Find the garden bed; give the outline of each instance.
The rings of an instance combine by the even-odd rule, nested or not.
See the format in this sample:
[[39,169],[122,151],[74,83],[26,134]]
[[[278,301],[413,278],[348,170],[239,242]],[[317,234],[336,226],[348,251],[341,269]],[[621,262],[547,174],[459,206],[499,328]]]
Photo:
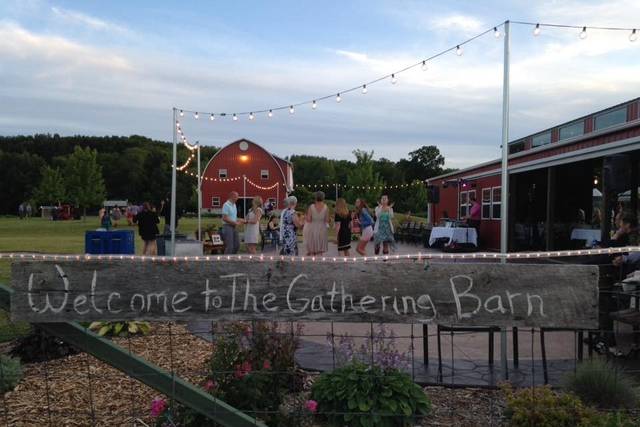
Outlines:
[[[24,377],[15,390],[8,392],[0,403],[4,410],[0,412],[0,422],[13,426],[51,425],[68,426],[83,426],[90,425],[107,426],[133,424],[132,419],[139,418],[148,423],[152,422],[149,415],[151,400],[160,394],[90,355],[83,353],[45,363],[24,364]],[[195,384],[202,384],[207,371],[207,363],[212,351],[211,344],[191,334],[181,325],[161,323],[155,323],[150,335],[115,339],[118,344],[153,363],[171,371],[172,363],[178,375]],[[499,392],[490,390],[470,389],[451,389],[440,387],[427,387],[426,390],[433,404],[432,413],[418,424],[424,426],[454,425],[465,426],[500,424],[502,402]],[[175,349],[171,358],[170,345]]]

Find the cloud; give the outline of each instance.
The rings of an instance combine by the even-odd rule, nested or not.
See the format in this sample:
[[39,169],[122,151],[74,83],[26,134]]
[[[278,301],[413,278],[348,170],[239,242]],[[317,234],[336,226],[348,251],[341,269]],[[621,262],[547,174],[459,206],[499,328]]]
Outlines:
[[129,32],[129,30],[123,26],[72,10],[64,9],[55,6],[50,8],[56,18],[63,21],[68,24],[83,26],[92,30],[99,31],[120,33],[124,34]]
[[461,30],[466,33],[479,32],[486,29],[485,23],[481,20],[473,16],[460,14],[448,14],[450,15],[437,16],[430,19],[430,24],[433,29],[445,29],[449,31]]

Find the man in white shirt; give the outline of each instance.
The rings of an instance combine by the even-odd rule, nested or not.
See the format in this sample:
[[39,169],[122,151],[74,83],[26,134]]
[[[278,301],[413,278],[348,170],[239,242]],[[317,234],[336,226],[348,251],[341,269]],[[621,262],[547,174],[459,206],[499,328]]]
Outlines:
[[236,226],[243,224],[244,220],[237,218],[237,208],[236,203],[239,196],[237,192],[233,191],[229,195],[228,199],[224,204],[222,210],[222,218],[223,222],[222,233],[222,239],[225,245],[224,254],[237,254],[239,250],[240,244],[239,234]]

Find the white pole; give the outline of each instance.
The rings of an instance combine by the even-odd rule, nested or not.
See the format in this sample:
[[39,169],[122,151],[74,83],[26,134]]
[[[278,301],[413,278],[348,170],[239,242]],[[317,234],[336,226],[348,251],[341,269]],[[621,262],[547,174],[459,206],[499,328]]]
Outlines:
[[197,184],[198,210],[197,214],[198,224],[198,239],[202,240],[201,216],[202,204],[202,188],[201,165],[201,148],[199,142],[197,144],[197,176],[198,174]]
[[[175,239],[176,217],[176,183],[177,153],[177,126],[176,115],[177,111],[175,107],[173,109],[173,121],[172,125],[173,129],[173,154],[172,173],[171,196],[171,207],[170,205],[171,213],[170,225],[171,237],[171,254],[175,254]],[[165,254],[167,253],[165,244]]]
[[[509,180],[508,171],[508,150],[509,128],[509,90],[510,82],[509,78],[510,64],[510,24],[508,20],[504,24],[504,34],[503,89],[502,133],[502,153],[501,176],[501,253],[506,254],[508,250],[508,231],[509,191],[508,184]],[[507,329],[502,327],[500,340],[501,352],[501,368],[503,379],[508,379],[507,348]],[[501,262],[506,264],[506,258],[502,257]]]
[[[509,79],[510,63],[510,24],[508,20],[504,23],[504,60],[503,83],[503,97],[502,120],[502,154],[501,179],[501,253],[506,254],[508,250],[508,214],[509,210],[508,165],[508,150],[509,128],[509,87],[510,83]],[[502,256],[502,262],[506,262],[506,258]]]
[[279,183],[276,187],[277,192],[276,203],[275,210],[278,210],[279,206]]

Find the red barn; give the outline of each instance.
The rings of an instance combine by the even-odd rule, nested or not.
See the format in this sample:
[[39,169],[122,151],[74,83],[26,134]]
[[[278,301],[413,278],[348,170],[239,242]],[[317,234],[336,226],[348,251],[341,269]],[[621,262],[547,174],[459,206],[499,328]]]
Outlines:
[[293,165],[289,162],[272,154],[259,145],[246,139],[242,139],[231,143],[220,150],[212,157],[204,169],[202,187],[202,207],[205,212],[220,213],[223,205],[231,191],[237,191],[240,196],[238,203],[238,213],[242,218],[245,212],[250,208],[252,199],[256,196],[261,196],[264,202],[270,201],[276,209],[281,209],[284,198],[293,190]]
[[[509,251],[571,249],[607,240],[614,225],[612,218],[620,208],[633,215],[639,215],[638,196],[640,173],[640,99],[637,98],[541,131],[509,143],[508,172],[509,176],[508,239]],[[439,200],[429,204],[430,219],[434,225],[444,218],[460,219],[467,215],[470,195],[475,195],[482,208],[482,219],[480,229],[480,246],[486,249],[499,250],[502,194],[501,187],[501,161],[499,159],[431,178],[427,181],[439,196]]]

